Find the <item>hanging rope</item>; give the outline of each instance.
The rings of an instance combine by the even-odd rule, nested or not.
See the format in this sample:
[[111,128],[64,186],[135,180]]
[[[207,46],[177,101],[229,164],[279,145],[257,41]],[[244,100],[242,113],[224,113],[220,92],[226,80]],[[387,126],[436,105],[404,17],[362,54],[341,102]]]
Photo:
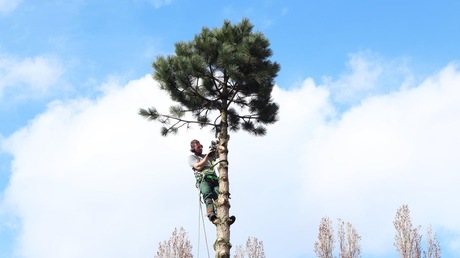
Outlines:
[[[197,185],[198,191],[199,212],[198,219],[198,244],[197,257],[199,258],[200,244],[200,213],[203,226],[203,230],[206,244],[208,258],[210,258],[210,254],[209,249],[207,237],[205,225],[204,215],[202,210],[201,191],[201,181],[199,185]],[[213,160],[211,160],[211,169],[214,170],[216,165],[220,163],[221,162],[229,162],[226,160],[220,160],[217,162],[215,164]],[[195,169],[192,168],[194,171],[195,173]],[[205,180],[204,179],[204,176],[203,178],[201,180]]]
[[197,253],[197,257],[199,258],[200,256],[199,257],[200,251],[200,228],[201,230],[200,223],[200,218],[201,206],[201,202],[200,193],[199,191],[198,199],[199,203],[198,208],[199,208],[198,215],[198,242],[197,246],[198,248]]
[[208,243],[205,225],[204,217],[202,209],[201,194],[200,189],[198,189],[198,199],[199,205],[198,224],[198,246],[197,257],[199,258],[200,244],[200,213],[201,215],[201,222],[202,220],[204,234],[207,251],[208,258],[210,258],[209,248]]

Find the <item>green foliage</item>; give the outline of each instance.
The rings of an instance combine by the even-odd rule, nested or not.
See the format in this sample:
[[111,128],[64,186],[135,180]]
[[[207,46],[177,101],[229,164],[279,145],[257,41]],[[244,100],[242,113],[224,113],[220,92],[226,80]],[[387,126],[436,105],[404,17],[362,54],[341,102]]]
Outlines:
[[153,108],[144,109],[140,109],[138,114],[150,120],[154,120],[158,119],[159,115],[159,114],[156,109],[152,107]]
[[[229,21],[225,21],[222,27],[213,29],[205,28],[189,42],[182,41],[175,44],[175,55],[159,56],[153,63],[154,73],[153,77],[160,83],[160,88],[168,92],[172,100],[179,104],[171,107],[169,116],[160,114],[153,108],[147,110],[141,109],[139,114],[152,120],[160,121],[165,126],[162,130],[162,136],[177,132],[178,128],[196,122],[200,127],[213,126],[214,130],[224,126],[233,131],[241,129],[257,135],[264,135],[266,131],[265,125],[277,122],[279,105],[273,102],[271,95],[275,78],[280,69],[279,63],[269,61],[272,53],[268,39],[261,33],[253,31],[253,26],[248,19],[243,19],[240,23],[232,25]],[[191,118],[185,120],[186,114],[190,114]],[[171,119],[177,121],[171,125]]]
[[178,105],[176,106],[171,106],[170,109],[170,114],[174,115],[174,116],[179,118],[183,117],[185,113],[182,106]]

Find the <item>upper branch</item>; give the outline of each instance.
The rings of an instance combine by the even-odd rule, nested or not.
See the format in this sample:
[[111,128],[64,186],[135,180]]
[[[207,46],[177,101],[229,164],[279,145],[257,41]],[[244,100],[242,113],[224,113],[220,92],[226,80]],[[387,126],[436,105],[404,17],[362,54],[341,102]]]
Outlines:
[[[187,124],[202,124],[211,126],[215,126],[214,125],[213,123],[204,123],[199,121],[193,120],[183,119],[175,116],[162,114],[158,113],[155,109],[150,108],[148,109],[140,109],[138,114],[150,120],[157,120],[162,123],[165,124],[169,123],[169,119],[175,120],[177,124],[177,122],[183,122]],[[165,118],[166,119],[161,119],[161,118]]]

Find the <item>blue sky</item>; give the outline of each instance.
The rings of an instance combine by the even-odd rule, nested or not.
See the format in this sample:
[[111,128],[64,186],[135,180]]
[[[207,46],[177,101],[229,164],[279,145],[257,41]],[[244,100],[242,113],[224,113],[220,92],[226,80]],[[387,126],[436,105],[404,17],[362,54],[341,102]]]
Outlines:
[[[23,60],[29,58],[46,57],[54,61],[62,71],[52,90],[39,98],[22,100],[22,105],[16,105],[17,98],[3,104],[2,116],[11,119],[11,112],[33,118],[35,110],[54,97],[72,97],[76,95],[91,95],[97,91],[97,83],[112,75],[128,79],[151,72],[150,64],[156,55],[172,53],[175,42],[192,39],[203,27],[218,27],[226,18],[237,23],[243,17],[249,17],[257,29],[261,31],[270,39],[274,54],[273,59],[283,65],[277,81],[281,87],[289,87],[307,76],[319,80],[324,76],[334,76],[342,71],[350,53],[367,50],[375,52],[387,58],[408,58],[415,69],[427,74],[460,56],[460,50],[456,47],[458,40],[456,33],[459,19],[456,14],[460,4],[455,1],[442,1],[438,3],[392,2],[378,2],[368,6],[363,1],[331,1],[311,2],[295,1],[285,4],[274,1],[256,1],[249,3],[234,1],[230,3],[201,4],[191,1],[158,2],[156,9],[153,1],[132,0],[114,4],[108,1],[11,1],[17,3],[16,9],[2,11],[1,24],[2,38],[0,52],[4,58]],[[9,133],[24,122],[18,117],[13,125],[2,125],[2,131]],[[18,90],[9,86],[2,90],[2,94],[16,95]]]
[[[0,0],[0,257],[127,257],[151,257],[156,250],[158,242],[167,239],[175,227],[184,226],[196,244],[196,203],[191,175],[186,175],[187,146],[190,139],[199,137],[204,143],[213,136],[205,131],[193,130],[174,137],[160,138],[159,125],[146,122],[136,115],[137,109],[153,105],[166,108],[171,104],[151,79],[151,63],[157,55],[173,54],[175,42],[192,40],[202,27],[220,27],[225,19],[237,23],[246,16],[270,41],[274,60],[282,65],[273,97],[281,106],[280,121],[262,138],[249,137],[243,132],[232,137],[234,168],[232,208],[238,218],[232,234],[234,245],[243,244],[249,235],[265,241],[267,257],[314,257],[313,246],[321,216],[341,218],[354,224],[362,235],[363,257],[397,257],[392,242],[394,234],[391,222],[398,207],[406,202],[411,208],[413,219],[424,228],[431,223],[440,240],[444,257],[455,257],[460,251],[460,209],[455,198],[460,192],[454,183],[459,181],[460,163],[454,154],[460,151],[460,139],[457,132],[460,127],[460,73],[458,65],[460,58],[460,2],[454,1],[231,1],[134,0],[112,1],[59,0],[53,1]],[[257,182],[269,186],[255,198],[251,190]],[[173,172],[174,183],[166,187],[172,176],[165,171]],[[184,200],[184,205],[173,205],[178,199]],[[163,199],[165,191],[172,201]]]

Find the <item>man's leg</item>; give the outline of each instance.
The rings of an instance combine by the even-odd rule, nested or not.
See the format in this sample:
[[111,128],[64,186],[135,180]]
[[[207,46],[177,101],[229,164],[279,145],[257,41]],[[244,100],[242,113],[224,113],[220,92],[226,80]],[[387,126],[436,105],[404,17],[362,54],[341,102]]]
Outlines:
[[213,222],[217,217],[216,217],[214,205],[213,200],[215,199],[213,198],[215,195],[214,190],[212,186],[209,182],[203,181],[201,184],[201,188],[200,188],[206,207],[208,219]]
[[[218,182],[215,182],[214,186],[213,187],[213,199],[216,200],[217,200],[219,192],[219,189]],[[228,218],[228,222],[230,225],[234,223],[236,219],[236,217],[232,215]]]

